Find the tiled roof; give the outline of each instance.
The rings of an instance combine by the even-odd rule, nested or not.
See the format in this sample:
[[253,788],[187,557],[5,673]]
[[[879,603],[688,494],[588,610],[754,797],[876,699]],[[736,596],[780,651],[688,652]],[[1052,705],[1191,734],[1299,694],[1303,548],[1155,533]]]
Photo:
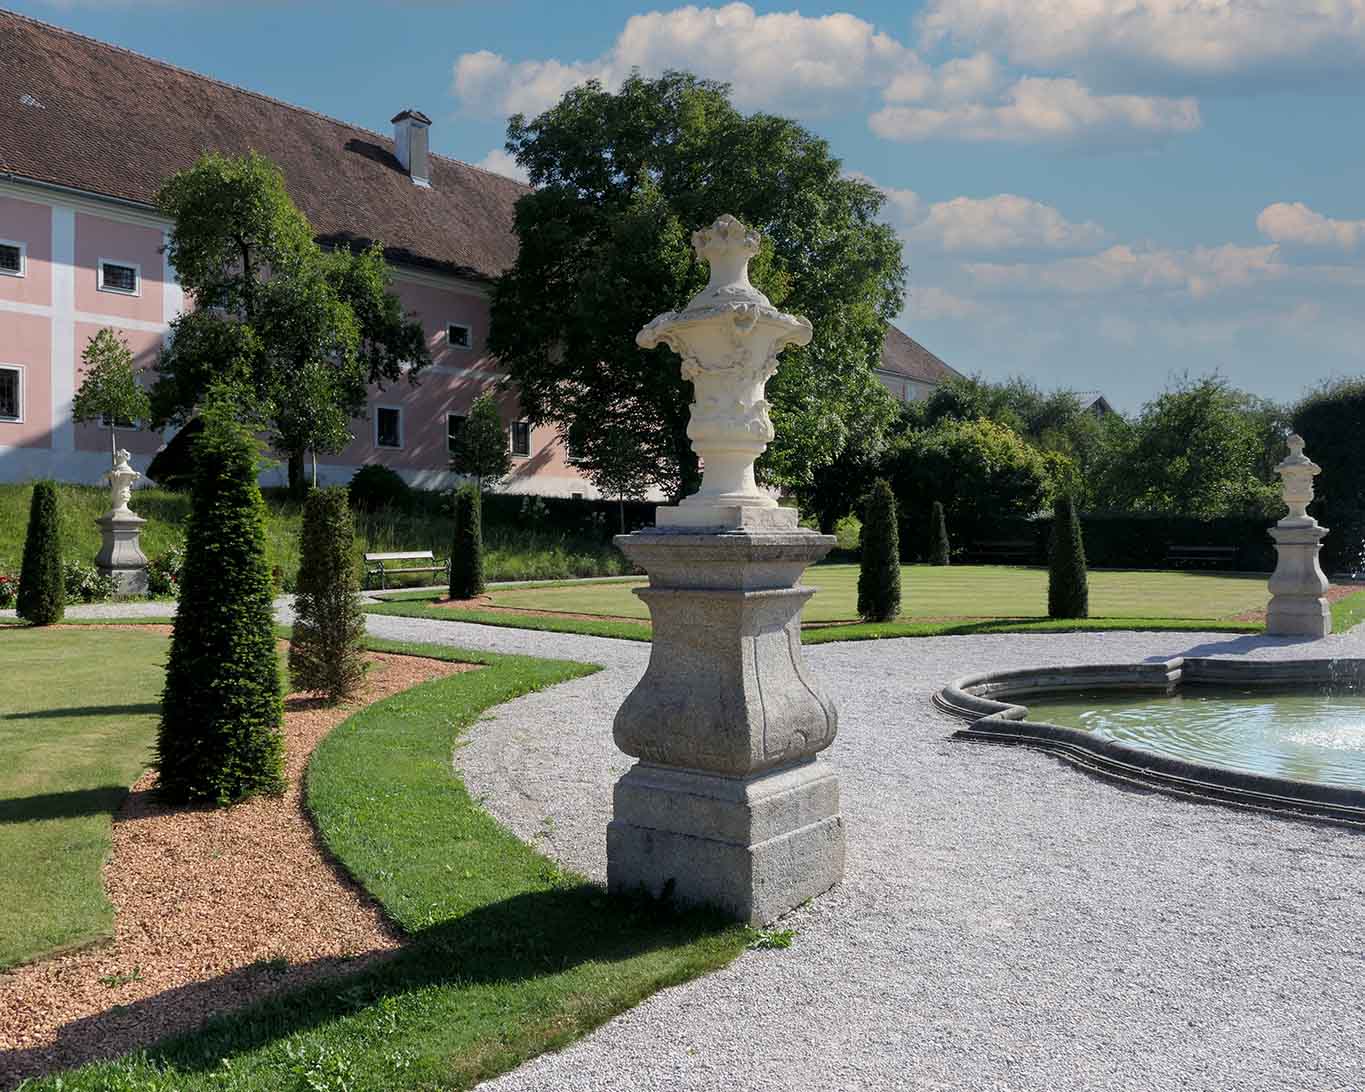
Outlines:
[[528,189],[518,182],[445,157],[431,155],[431,189],[415,186],[393,155],[392,138],[12,13],[0,11],[0,173],[151,205],[163,181],[210,150],[239,155],[253,149],[281,166],[291,195],[324,243],[383,243],[390,261],[480,277],[495,276],[514,260],[513,204]]
[[934,385],[948,378],[960,378],[961,374],[947,364],[919,343],[892,324],[888,324],[884,340],[880,370]]

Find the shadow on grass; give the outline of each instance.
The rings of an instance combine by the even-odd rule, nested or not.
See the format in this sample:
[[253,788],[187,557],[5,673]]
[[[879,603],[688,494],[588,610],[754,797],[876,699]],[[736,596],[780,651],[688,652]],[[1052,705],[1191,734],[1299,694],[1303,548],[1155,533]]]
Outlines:
[[[488,985],[526,982],[557,975],[589,962],[608,965],[658,950],[684,945],[730,926],[716,915],[699,911],[680,913],[646,900],[611,897],[599,885],[582,884],[520,894],[419,931],[397,953],[372,952],[351,959],[335,957],[282,967],[264,961],[122,1006],[111,989],[111,1009],[63,1026],[54,1045],[0,1052],[0,1088],[12,1088],[21,1078],[121,1056],[132,1050],[147,1049],[146,1060],[187,1073],[219,1068],[225,1060],[363,1011],[381,1001],[440,986],[458,992]],[[418,1019],[456,1021],[479,1018],[454,997],[443,1012],[419,1011]],[[618,1012],[639,998],[629,995],[616,1005]],[[528,1011],[540,1005],[539,996],[526,999]]]
[[159,714],[161,709],[160,703],[136,703],[136,704],[88,706],[48,709],[0,714],[0,720],[16,721],[73,718],[92,716],[106,716]]
[[0,800],[0,824],[85,817],[117,812],[130,791],[126,785],[110,785],[99,787]]

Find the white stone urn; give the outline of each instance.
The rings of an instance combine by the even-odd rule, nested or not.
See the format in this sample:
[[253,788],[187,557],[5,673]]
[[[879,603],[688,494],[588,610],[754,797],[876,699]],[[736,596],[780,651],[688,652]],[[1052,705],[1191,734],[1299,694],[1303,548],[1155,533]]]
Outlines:
[[1290,454],[1275,467],[1283,482],[1283,498],[1290,511],[1269,532],[1276,545],[1277,565],[1268,585],[1272,595],[1267,610],[1266,632],[1273,635],[1290,636],[1325,637],[1331,633],[1331,614],[1326,595],[1330,585],[1319,564],[1321,541],[1330,532],[1305,511],[1314,496],[1313,480],[1322,470],[1305,455],[1303,438],[1294,433],[1288,439]]
[[749,283],[746,263],[759,250],[759,237],[729,215],[692,236],[697,255],[711,263],[710,283],[680,312],[662,313],[638,333],[643,348],[665,343],[682,357],[682,374],[696,390],[688,433],[705,466],[701,489],[675,507],[659,507],[655,527],[614,539],[625,555],[649,573],[649,586],[636,592],[649,608],[654,629],[648,670],[616,714],[613,734],[619,749],[639,760],[615,786],[613,818],[607,832],[609,888],[618,892],[645,891],[680,903],[712,905],[752,924],[766,923],[832,886],[844,875],[845,844],[837,778],[829,764],[816,758],[837,736],[836,708],[802,658],[799,613],[815,589],[799,585],[803,570],[831,550],[835,538],[798,527],[797,510],[781,507],[755,484],[754,462],[774,436],[763,391],[784,346],[810,342],[810,322],[781,312]]
[[674,509],[660,509],[657,526],[716,527],[796,526],[788,516],[773,514],[778,503],[755,484],[754,463],[775,436],[763,390],[768,379],[776,372],[779,351],[790,345],[806,345],[812,338],[809,320],[781,312],[748,281],[748,262],[760,249],[760,236],[728,214],[692,236],[694,252],[711,266],[708,285],[681,311],[661,313],[637,334],[637,343],[647,349],[665,343],[682,358],[682,377],[692,383],[695,391],[687,433],[704,466],[701,488]]
[[147,560],[140,548],[140,531],[146,521],[132,512],[129,506],[132,486],[142,475],[130,465],[128,451],[121,449],[114,453],[114,465],[101,479],[111,488],[111,509],[95,521],[102,533],[102,545],[96,559],[97,566],[115,579],[120,596],[145,594],[148,587]]

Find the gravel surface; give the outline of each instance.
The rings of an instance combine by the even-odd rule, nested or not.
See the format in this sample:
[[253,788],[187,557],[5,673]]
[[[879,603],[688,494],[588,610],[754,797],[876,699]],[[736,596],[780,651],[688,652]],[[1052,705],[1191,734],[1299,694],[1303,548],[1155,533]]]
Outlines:
[[[1186,802],[1097,780],[1035,751],[948,741],[957,724],[928,703],[934,689],[968,672],[1027,665],[1120,662],[1185,654],[1266,657],[1365,656],[1365,632],[1314,644],[1230,635],[1124,633],[955,637],[822,645],[806,652],[840,708],[842,735],[827,756],[840,773],[848,835],[848,875],[842,886],[783,919],[799,932],[792,949],[747,953],[726,970],[657,995],[563,1052],[544,1056],[485,1086],[497,1090],[733,1089],[1217,1090],[1357,1090],[1365,1087],[1361,1035],[1365,998],[1365,837],[1346,830]],[[473,792],[511,829],[580,871],[603,879],[612,783],[630,764],[611,742],[611,717],[645,666],[648,648],[623,642],[434,622],[449,643],[590,660],[609,670],[501,706],[455,757]],[[373,632],[431,640],[433,622],[371,616]]]
[[[87,603],[69,604],[64,613],[66,619],[133,618],[172,618],[176,612],[178,604],[172,600],[151,601],[147,600],[128,600],[85,604]],[[273,600],[277,611],[285,609],[292,601],[292,596],[281,596]],[[17,617],[16,611],[11,608],[0,610],[0,617],[9,618]]]

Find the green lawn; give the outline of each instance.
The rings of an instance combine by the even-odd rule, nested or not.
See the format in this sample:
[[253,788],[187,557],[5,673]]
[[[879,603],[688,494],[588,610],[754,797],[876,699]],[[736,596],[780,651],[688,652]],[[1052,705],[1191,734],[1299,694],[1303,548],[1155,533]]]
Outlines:
[[167,645],[164,635],[90,629],[79,631],[6,627],[0,638],[0,796],[0,969],[110,935],[114,914],[102,888],[101,869],[109,849],[112,813],[120,806],[130,785],[151,761]]
[[[1158,571],[1093,571],[1089,574],[1091,615],[1096,618],[1217,619],[1264,607],[1268,599],[1266,575],[1254,575]],[[1046,615],[1047,575],[1044,569],[998,566],[903,566],[903,609],[899,620],[958,618],[1035,618]],[[523,589],[498,589],[490,592],[493,603],[502,607],[648,619],[648,609],[631,591],[641,583],[574,583]],[[820,565],[807,570],[804,582],[818,589],[802,615],[806,623],[855,621],[858,568],[854,565]]]
[[[459,736],[493,704],[597,670],[589,665],[372,640],[374,649],[484,664],[484,669],[430,681],[364,709],[338,727],[316,751],[308,769],[307,801],[324,845],[411,938],[396,957],[372,970],[326,981],[216,1019],[200,1030],[123,1058],[26,1083],[26,1092],[170,1092],[322,1089],[361,1092],[467,1088],[543,1051],[565,1045],[656,991],[727,964],[756,934],[702,913],[678,915],[653,904],[607,896],[603,889],[563,869],[505,831],[471,798],[450,766]],[[93,626],[85,630],[12,630],[0,635],[4,666],[19,670],[18,648],[52,647],[46,659],[34,652],[22,665],[42,685],[40,713],[26,718],[27,734],[63,718],[44,719],[78,683],[68,666],[110,658],[90,655],[93,643],[114,636]],[[145,669],[127,693],[98,695],[102,702],[142,706],[155,700],[166,639],[149,635],[131,656]],[[9,855],[0,855],[2,903],[32,910],[27,890],[14,899]],[[98,801],[104,831],[122,790]],[[113,1020],[139,1019],[137,1003],[109,1013]],[[85,728],[114,718],[101,710],[84,718]]]

